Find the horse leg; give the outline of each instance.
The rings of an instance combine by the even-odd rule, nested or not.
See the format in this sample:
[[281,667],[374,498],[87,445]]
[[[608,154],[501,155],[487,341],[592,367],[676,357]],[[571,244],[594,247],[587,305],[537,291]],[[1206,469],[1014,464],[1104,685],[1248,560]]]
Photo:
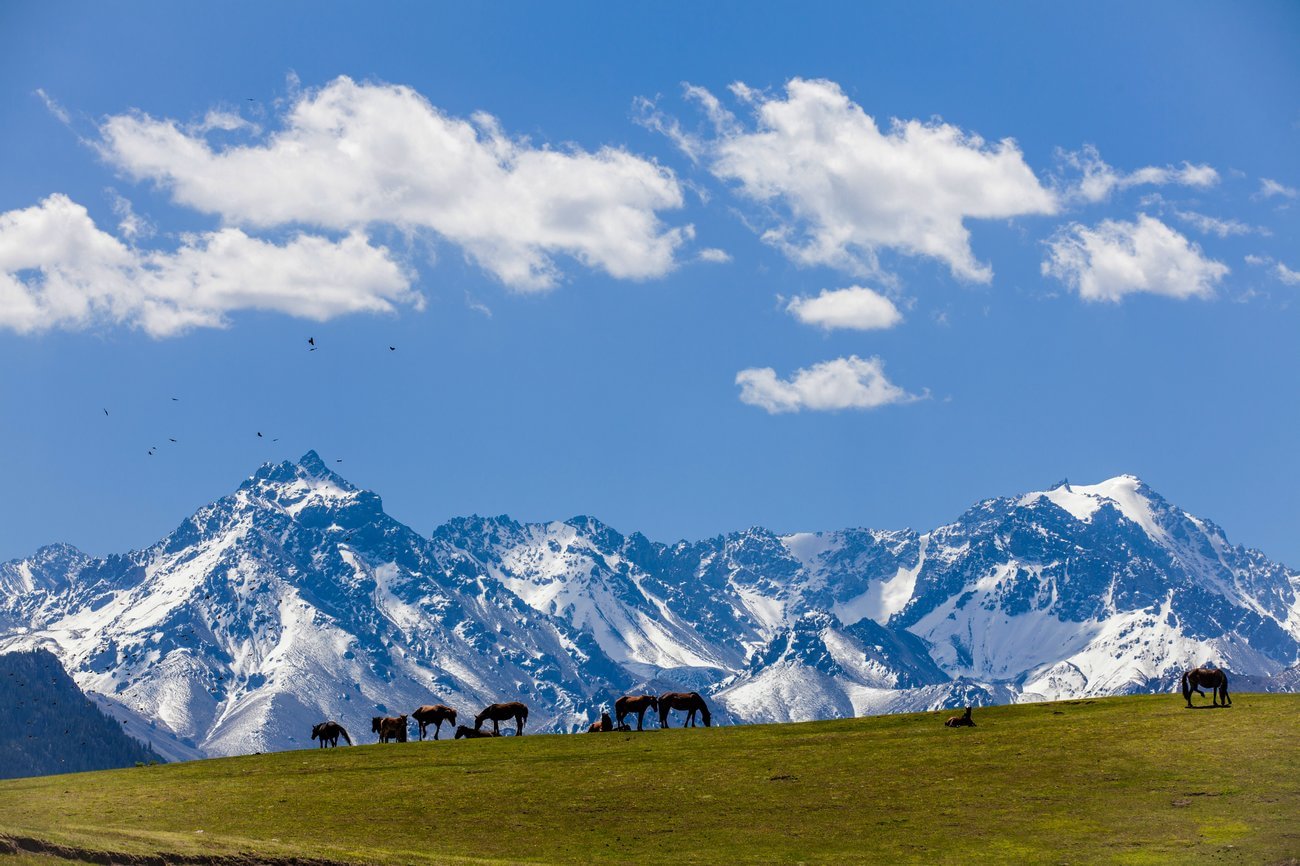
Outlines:
[[669,712],[667,709],[661,708],[660,712],[661,728],[665,729],[670,727],[668,723],[668,716]]
[[493,719],[494,729],[494,734],[499,736],[499,724],[497,719]]
[[[646,711],[647,708],[642,708],[638,713],[638,720],[637,731],[643,731],[643,722]],[[622,726],[623,722],[622,716],[619,720],[620,727]]]
[[516,716],[517,728],[517,736],[523,736],[523,728],[524,720],[522,715]]

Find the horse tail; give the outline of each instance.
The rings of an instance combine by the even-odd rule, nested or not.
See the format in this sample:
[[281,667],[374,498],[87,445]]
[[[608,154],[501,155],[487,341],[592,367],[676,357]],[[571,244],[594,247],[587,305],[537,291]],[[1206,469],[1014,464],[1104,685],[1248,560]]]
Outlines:
[[1188,672],[1184,672],[1181,678],[1181,684],[1183,696],[1188,703],[1190,703],[1191,697],[1191,689]]
[[349,746],[351,746],[352,742],[348,733],[347,730],[340,725],[338,728],[340,735],[342,736]]

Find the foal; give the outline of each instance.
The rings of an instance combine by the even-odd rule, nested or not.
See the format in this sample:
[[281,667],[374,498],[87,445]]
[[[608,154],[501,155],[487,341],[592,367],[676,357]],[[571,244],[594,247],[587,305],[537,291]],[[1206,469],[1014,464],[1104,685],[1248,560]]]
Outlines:
[[973,707],[968,706],[962,716],[955,716],[951,717],[944,722],[945,726],[953,728],[962,727],[972,727],[976,726],[971,716]]

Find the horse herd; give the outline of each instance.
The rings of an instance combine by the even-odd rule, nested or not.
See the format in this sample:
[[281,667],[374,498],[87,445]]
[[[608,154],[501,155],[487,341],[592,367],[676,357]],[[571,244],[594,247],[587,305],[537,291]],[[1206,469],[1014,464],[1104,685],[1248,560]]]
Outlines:
[[[419,740],[424,741],[429,726],[434,726],[434,740],[438,739],[443,722],[455,730],[454,739],[501,736],[499,723],[514,720],[517,735],[521,735],[529,713],[527,705],[517,702],[491,704],[476,716],[473,728],[457,724],[457,710],[441,704],[421,706],[408,715],[372,718],[372,733],[376,734],[380,743],[407,741],[409,719],[414,719],[418,726]],[[706,728],[711,725],[711,713],[702,696],[696,692],[671,692],[658,695],[624,695],[615,702],[616,724],[607,711],[602,713],[601,720],[588,727],[588,733],[634,730],[623,720],[635,714],[637,722],[635,730],[643,730],[644,717],[648,711],[658,712],[662,728],[669,728],[669,713],[674,710],[687,712],[685,726],[694,728],[697,712]],[[333,720],[317,724],[312,729],[311,738],[318,741],[318,748],[336,747],[341,736],[349,746],[353,743],[346,729]],[[492,731],[483,731],[483,724],[492,721]]]
[[[407,741],[408,718],[413,718],[418,725],[419,739],[424,741],[428,726],[434,726],[434,740],[438,739],[443,722],[455,728],[454,739],[500,736],[499,723],[513,719],[516,725],[516,735],[521,735],[529,712],[527,706],[519,702],[491,704],[476,716],[473,728],[457,724],[457,710],[441,704],[421,706],[408,715],[372,718],[372,730],[382,743]],[[615,702],[616,720],[603,711],[600,720],[591,724],[587,733],[626,731],[634,730],[624,720],[631,715],[636,715],[636,731],[642,731],[646,712],[658,712],[661,728],[669,728],[669,713],[674,710],[687,712],[685,727],[694,727],[697,713],[706,727],[711,726],[711,714],[702,696],[696,692],[670,692],[657,695],[624,695]],[[1193,692],[1205,698],[1204,688],[1210,688],[1214,706],[1231,706],[1226,672],[1213,668],[1194,668],[1181,676],[1181,688],[1188,707],[1192,708],[1191,696]],[[352,741],[347,731],[335,721],[326,721],[313,726],[311,738],[319,741],[320,748],[337,746],[340,735],[349,746]],[[967,707],[963,715],[950,717],[944,724],[948,727],[975,727],[971,707]],[[481,730],[486,721],[492,721],[492,732]]]

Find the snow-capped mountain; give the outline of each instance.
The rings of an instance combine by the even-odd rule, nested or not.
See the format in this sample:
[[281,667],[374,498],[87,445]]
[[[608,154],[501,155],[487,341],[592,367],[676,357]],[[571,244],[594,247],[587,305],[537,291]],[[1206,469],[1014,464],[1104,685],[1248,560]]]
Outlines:
[[779,536],[759,527],[698,542],[655,543],[638,533],[626,536],[590,517],[527,525],[504,517],[455,519],[424,536],[385,515],[378,495],[353,487],[309,452],[300,462],[264,466],[234,493],[200,510],[152,548],[97,560],[63,544],[0,566],[0,650],[42,646],[53,649],[79,684],[170,757],[301,747],[312,722],[331,716],[365,735],[370,717],[443,701],[471,713],[490,701],[522,699],[532,707],[529,730],[581,728],[624,690],[687,688],[709,693],[722,721],[775,721],[1149,690],[1168,687],[1181,668],[1210,661],[1249,677],[1270,677],[1300,663],[1300,574],[1229,542],[1216,525],[1178,510],[1133,476],[978,503],[953,523],[927,533],[857,529]]

